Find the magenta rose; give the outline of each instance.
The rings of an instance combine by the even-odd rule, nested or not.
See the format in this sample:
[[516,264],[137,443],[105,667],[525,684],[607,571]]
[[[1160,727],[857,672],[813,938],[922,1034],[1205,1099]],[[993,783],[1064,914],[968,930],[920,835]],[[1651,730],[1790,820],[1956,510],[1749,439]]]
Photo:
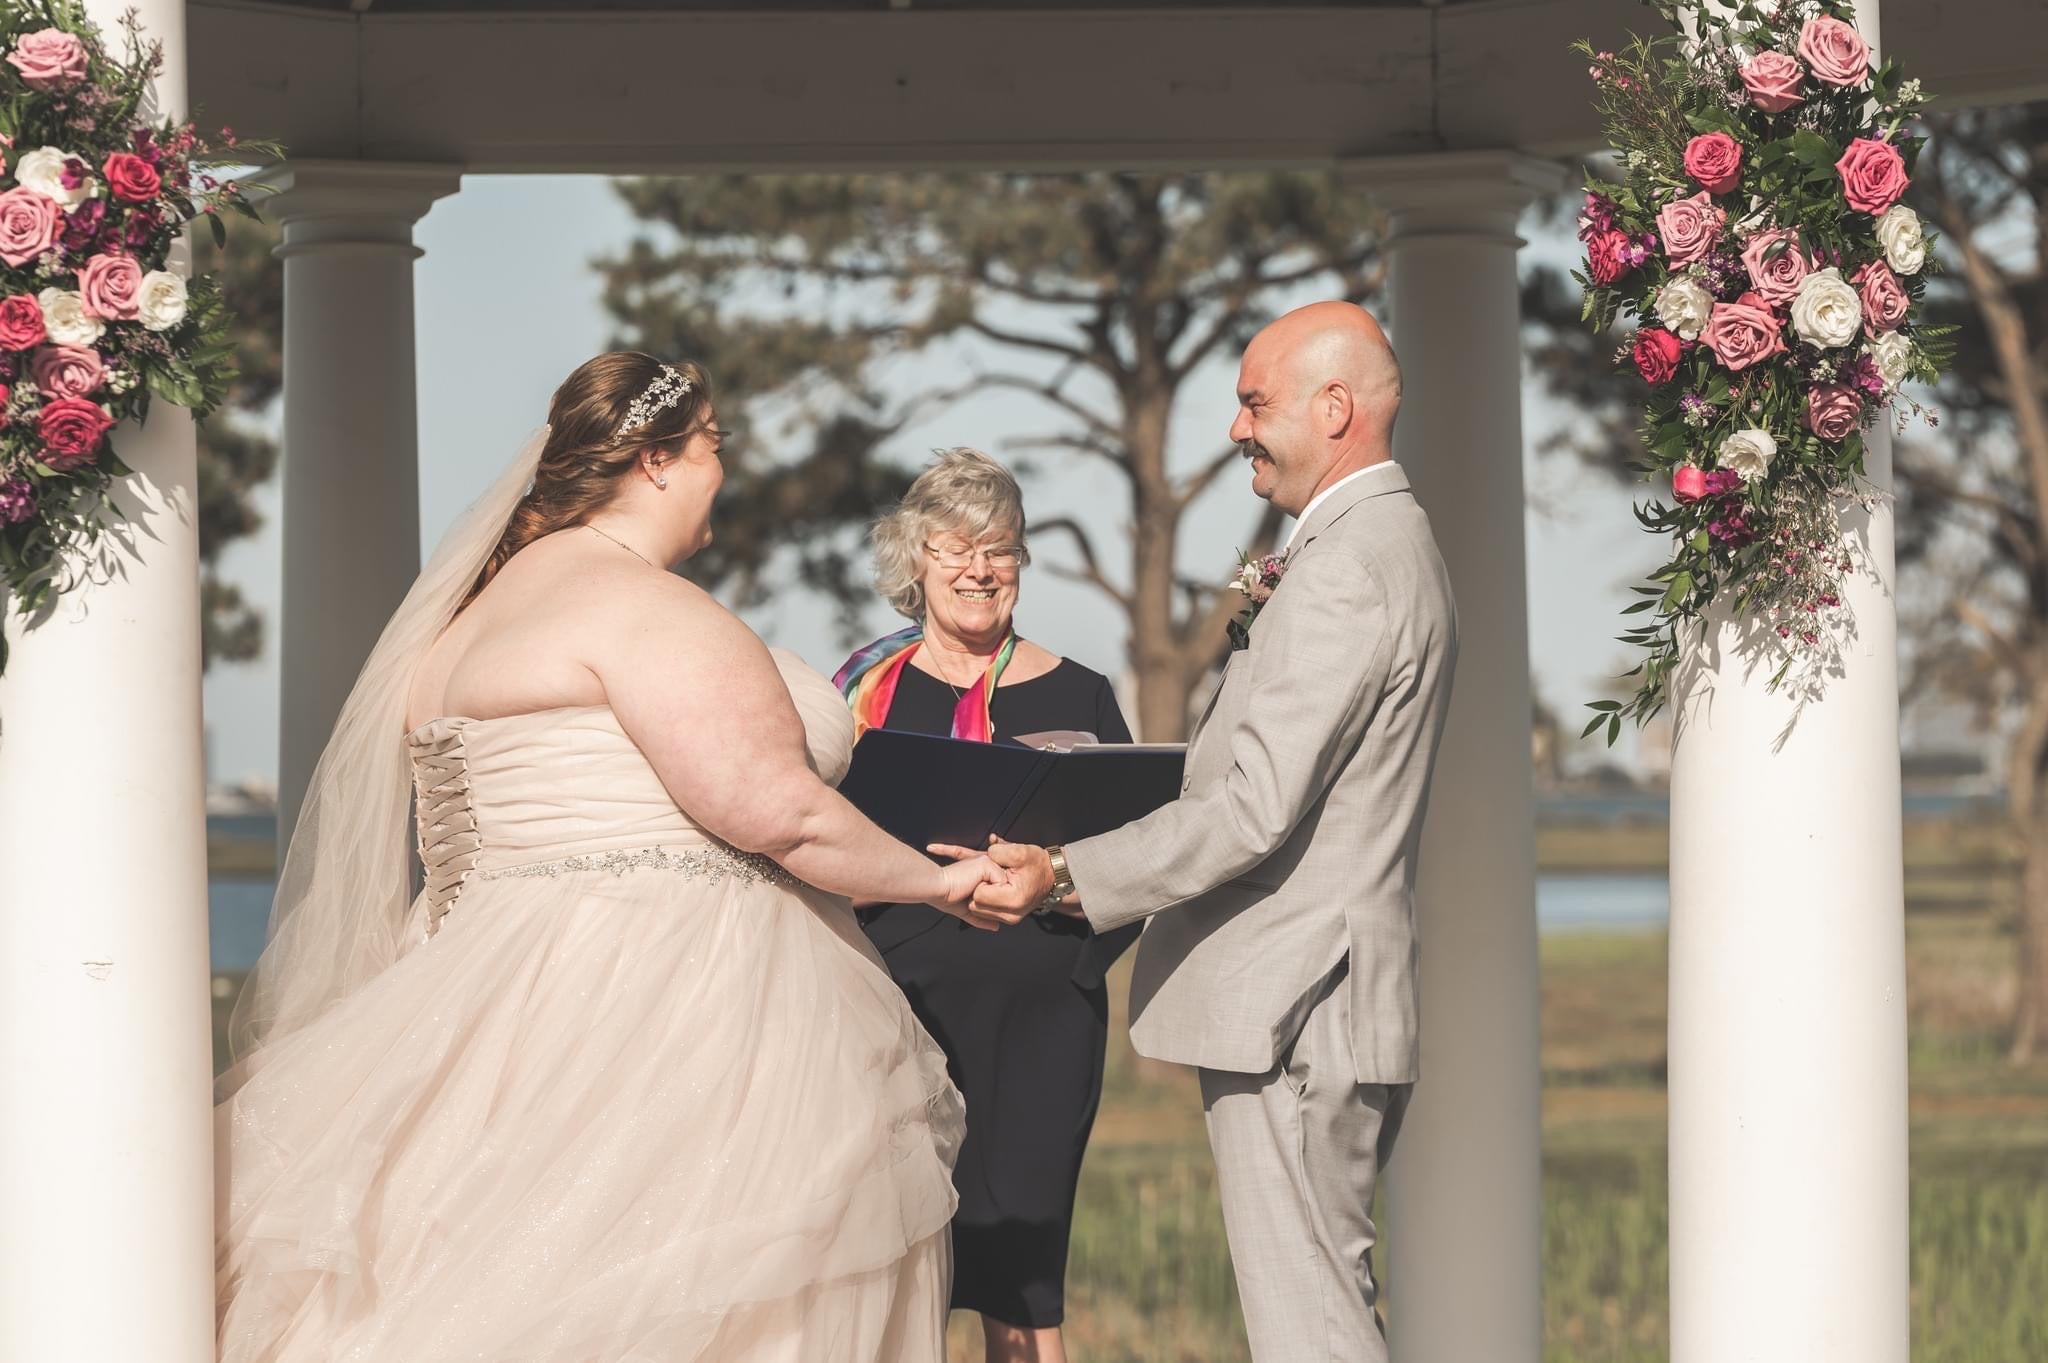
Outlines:
[[17,294],[0,301],[0,348],[9,351],[23,351],[40,344],[46,337],[45,321],[39,301],[34,295]]
[[47,399],[88,397],[99,389],[105,376],[100,356],[90,347],[52,346],[38,350],[29,362],[31,375],[39,392]]
[[1758,295],[1769,305],[1788,304],[1796,294],[1800,283],[1809,272],[1810,264],[1800,246],[1797,233],[1788,229],[1773,229],[1754,236],[1742,252],[1741,259]]
[[1798,61],[1788,55],[1773,51],[1765,51],[1754,56],[1741,68],[1741,78],[1750,95],[1752,103],[1769,114],[1782,112],[1803,101],[1802,85],[1805,71]]
[[1829,441],[1842,441],[1857,428],[1863,408],[1862,400],[1853,389],[1839,385],[1826,384],[1816,386],[1809,391],[1805,423],[1816,436]]
[[1868,73],[1870,49],[1853,25],[1832,17],[1819,17],[1808,20],[1802,28],[1796,50],[1817,80],[1839,87],[1852,87],[1862,84]]
[[1896,330],[1905,319],[1910,306],[1910,300],[1897,277],[1885,261],[1871,261],[1855,273],[1853,280],[1857,285],[1862,308],[1866,335],[1873,338],[1882,333]]
[[139,204],[153,201],[161,191],[161,175],[148,161],[133,153],[117,152],[108,157],[102,169],[113,196],[125,202]]
[[1716,303],[1699,338],[1727,369],[1738,372],[1785,351],[1779,321],[1758,302]]
[[1629,268],[1625,255],[1628,242],[1626,235],[1619,230],[1609,229],[1595,232],[1587,241],[1587,252],[1589,275],[1595,285],[1601,287],[1611,286],[1626,274]]
[[1682,349],[1680,339],[1672,332],[1661,328],[1645,327],[1635,333],[1632,349],[1634,362],[1641,376],[1652,385],[1664,383],[1674,376]]
[[48,92],[66,89],[83,81],[88,73],[87,53],[81,41],[75,36],[55,28],[48,28],[22,36],[6,60],[19,71],[24,83],[36,90]]
[[1726,133],[1716,131],[1696,136],[1688,143],[1683,160],[1685,172],[1705,189],[1715,194],[1724,194],[1735,190],[1740,183],[1741,145]]
[[1681,504],[1697,501],[1707,494],[1707,473],[1700,468],[1692,465],[1683,465],[1673,472],[1673,494]]
[[90,315],[109,320],[133,320],[139,316],[138,296],[143,278],[138,261],[132,256],[110,253],[92,257],[78,274],[79,290],[86,312]]
[[43,444],[43,462],[57,471],[68,471],[92,462],[106,432],[115,424],[113,418],[97,403],[78,398],[58,398],[44,405],[38,417],[37,432]]
[[1853,210],[1874,215],[1881,214],[1900,199],[1910,183],[1901,154],[1889,142],[1860,138],[1853,141],[1836,164],[1848,203]]
[[1692,196],[1672,202],[1659,211],[1656,221],[1667,259],[1674,267],[1688,264],[1702,257],[1712,248],[1726,219],[1725,211],[1715,206],[1710,195],[1702,191]]
[[26,265],[53,247],[60,221],[61,208],[55,201],[35,191],[18,187],[0,194],[0,259],[15,267]]

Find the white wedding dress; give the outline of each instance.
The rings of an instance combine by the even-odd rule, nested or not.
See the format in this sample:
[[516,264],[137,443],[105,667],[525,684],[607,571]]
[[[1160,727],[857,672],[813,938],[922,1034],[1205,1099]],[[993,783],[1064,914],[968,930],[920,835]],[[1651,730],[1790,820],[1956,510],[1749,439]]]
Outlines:
[[[407,928],[416,945],[329,1013],[248,1058],[217,1109],[219,1353],[222,1363],[836,1363],[938,1363],[943,1357],[952,1166],[963,1118],[940,1051],[918,1024],[842,899],[797,884],[771,862],[724,847],[684,815],[606,707],[580,707],[488,720],[438,719],[410,734],[426,881]],[[821,776],[836,782],[850,758],[852,718],[832,685],[790,656],[777,654]]]

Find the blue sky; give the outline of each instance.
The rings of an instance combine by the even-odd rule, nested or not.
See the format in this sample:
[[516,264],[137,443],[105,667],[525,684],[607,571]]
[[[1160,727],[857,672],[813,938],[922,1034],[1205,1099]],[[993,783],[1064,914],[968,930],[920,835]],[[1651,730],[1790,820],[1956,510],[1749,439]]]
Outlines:
[[[603,177],[468,177],[461,192],[437,204],[416,232],[425,256],[416,264],[421,523],[425,550],[545,417],[547,398],[561,378],[609,339],[592,261],[631,240],[637,226]],[[1532,666],[1539,691],[1567,715],[1593,695],[1625,655],[1613,640],[1629,574],[1656,566],[1657,546],[1633,526],[1627,490],[1583,473],[1564,458],[1533,455],[1539,438],[1572,415],[1531,390],[1524,397]],[[265,656],[254,663],[216,667],[205,685],[210,775],[214,781],[274,780],[277,749],[275,627]],[[1114,676],[1123,668],[1121,619],[1092,590],[1060,581],[1041,570],[1027,576],[1019,627],[1046,645]],[[1052,456],[1024,481],[1032,518],[1072,514],[1094,527],[1098,545],[1114,560],[1120,547],[1119,492],[1113,474]],[[1043,430],[1049,424],[1027,398],[981,400],[903,435],[899,448],[909,458],[938,445],[973,444],[1003,457],[1005,440]],[[1229,476],[1193,509],[1183,541],[1183,567],[1223,577],[1258,510],[1242,476]],[[828,610],[816,599],[789,592],[747,618],[762,635],[829,672],[843,657]],[[1175,416],[1174,453],[1192,463],[1218,448],[1231,416],[1235,357],[1195,380]],[[275,483],[260,494],[267,527],[227,552],[222,568],[274,622],[280,594],[278,497]],[[1573,253],[1567,218],[1546,229],[1531,217],[1526,255],[1560,259]],[[939,387],[961,376],[945,358],[891,372],[892,383]],[[894,625],[879,605],[870,616],[876,634]],[[1064,551],[1047,545],[1040,564]]]

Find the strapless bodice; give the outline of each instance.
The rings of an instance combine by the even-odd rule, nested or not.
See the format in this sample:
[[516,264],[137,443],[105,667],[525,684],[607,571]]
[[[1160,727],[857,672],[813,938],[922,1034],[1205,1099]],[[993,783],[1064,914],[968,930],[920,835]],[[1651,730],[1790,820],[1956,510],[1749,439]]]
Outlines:
[[[426,873],[427,927],[430,934],[470,879],[656,867],[688,873],[756,879],[787,879],[767,858],[735,852],[694,822],[678,805],[607,705],[559,708],[488,719],[449,717],[432,720],[407,736],[415,780],[420,857]],[[826,782],[836,784],[850,763],[854,721],[835,687],[792,654],[776,649],[774,657],[804,726],[811,765]]]

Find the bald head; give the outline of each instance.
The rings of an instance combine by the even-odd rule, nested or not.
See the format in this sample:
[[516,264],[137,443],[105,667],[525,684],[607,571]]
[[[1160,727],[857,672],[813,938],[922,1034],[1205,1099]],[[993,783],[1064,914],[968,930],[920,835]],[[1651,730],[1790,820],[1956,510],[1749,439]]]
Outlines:
[[1245,351],[1239,377],[1239,413],[1230,433],[1254,463],[1254,492],[1295,515],[1316,491],[1350,473],[1392,458],[1391,437],[1402,393],[1399,364],[1382,328],[1366,310],[1347,302],[1327,300],[1286,313],[1257,334]]

